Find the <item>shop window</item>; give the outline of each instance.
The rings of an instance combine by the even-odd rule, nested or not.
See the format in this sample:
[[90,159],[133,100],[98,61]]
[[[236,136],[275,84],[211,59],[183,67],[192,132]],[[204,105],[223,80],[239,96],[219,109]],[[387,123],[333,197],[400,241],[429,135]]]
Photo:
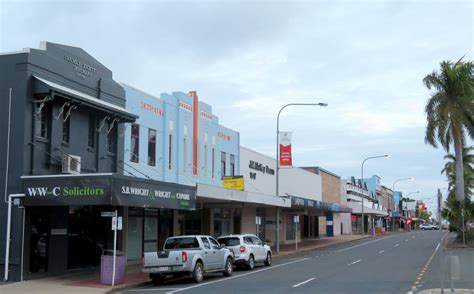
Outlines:
[[212,148],[211,159],[211,175],[213,179],[215,176],[215,148]]
[[139,125],[137,124],[132,124],[131,133],[131,148],[130,146],[131,154],[130,161],[133,162],[138,163],[139,161]]
[[233,219],[233,234],[240,234],[241,232],[241,209],[239,208],[235,209],[234,208]]
[[294,221],[293,219],[294,215],[288,214],[286,216],[286,240],[295,240],[295,226]]
[[127,223],[128,227],[127,232],[127,259],[134,260],[140,259],[142,256],[142,251],[143,229],[143,209],[139,208],[129,207],[128,210],[128,219]]
[[234,176],[235,174],[235,157],[234,155],[230,155],[230,176]]
[[116,135],[117,129],[115,125],[110,129],[111,126],[109,122],[107,130],[109,130],[107,136],[107,144],[106,148],[107,152],[114,154],[115,154],[116,148]]
[[229,235],[231,232],[231,213],[230,209],[214,209],[212,210],[214,222],[214,235],[217,236]]
[[68,144],[70,139],[70,117],[67,117],[67,112],[63,112],[62,117],[63,122],[62,125],[62,142]]
[[90,114],[89,117],[88,139],[88,147],[93,149],[94,147],[95,149],[96,133],[96,120],[94,114]]
[[225,152],[221,152],[221,177],[225,176],[226,174],[226,154]]
[[156,130],[152,129],[149,129],[148,134],[148,165],[153,166],[155,166],[156,162]]
[[48,137],[49,121],[48,116],[48,112],[46,107],[44,107],[41,112],[41,113],[35,116],[36,134],[36,136],[42,138],[47,139]]
[[261,219],[261,225],[258,226],[258,230],[257,235],[261,240],[265,240],[266,239],[265,230],[265,225],[266,219],[265,212],[265,208],[257,208],[256,211],[256,216],[259,216]]

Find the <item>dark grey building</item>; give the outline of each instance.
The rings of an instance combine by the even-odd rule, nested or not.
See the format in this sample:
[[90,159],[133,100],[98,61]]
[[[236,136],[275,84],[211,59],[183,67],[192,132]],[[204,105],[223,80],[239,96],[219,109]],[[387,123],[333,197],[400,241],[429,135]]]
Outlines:
[[[9,263],[9,280],[18,280],[63,273],[71,269],[98,265],[103,250],[110,249],[113,238],[109,218],[101,217],[101,212],[118,209],[120,215],[125,207],[144,207],[193,209],[195,204],[195,188],[123,176],[123,146],[124,123],[136,121],[137,116],[125,110],[125,91],[114,79],[111,71],[86,52],[79,48],[50,43],[41,43],[40,49],[29,49],[0,55],[0,188],[3,198],[0,204],[0,244],[0,263],[5,264],[7,209],[7,202],[9,194],[24,193],[24,197],[12,209]],[[123,242],[118,243],[119,250],[123,247]],[[118,240],[123,240],[121,233]]]

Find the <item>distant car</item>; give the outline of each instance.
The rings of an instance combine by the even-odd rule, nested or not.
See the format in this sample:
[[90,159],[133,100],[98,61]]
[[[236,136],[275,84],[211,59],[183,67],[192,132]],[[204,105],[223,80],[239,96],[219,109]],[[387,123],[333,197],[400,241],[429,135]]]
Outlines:
[[437,226],[430,224],[420,224],[419,228],[423,230],[429,230],[438,229],[436,228]]
[[243,234],[237,235],[222,236],[218,238],[218,242],[224,247],[232,251],[234,255],[234,265],[244,265],[248,269],[252,270],[254,267],[256,262],[263,262],[266,266],[270,266],[272,261],[272,255],[271,248],[263,243],[258,237],[252,234]]

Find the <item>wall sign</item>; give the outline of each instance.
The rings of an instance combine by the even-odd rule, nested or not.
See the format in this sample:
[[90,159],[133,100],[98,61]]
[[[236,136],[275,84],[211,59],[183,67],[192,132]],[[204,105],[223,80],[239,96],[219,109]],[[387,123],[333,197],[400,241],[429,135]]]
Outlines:
[[66,55],[65,54],[64,59],[65,61],[72,64],[73,68],[73,69],[76,73],[76,76],[84,80],[88,79],[89,78],[93,75],[97,75],[98,74],[98,70],[94,67],[89,65],[82,62],[76,58]]
[[279,135],[279,165],[282,167],[291,167],[292,165],[292,158],[291,141],[292,133],[290,132],[280,132]]
[[223,187],[229,189],[244,191],[244,180],[243,176],[224,176],[223,179]]

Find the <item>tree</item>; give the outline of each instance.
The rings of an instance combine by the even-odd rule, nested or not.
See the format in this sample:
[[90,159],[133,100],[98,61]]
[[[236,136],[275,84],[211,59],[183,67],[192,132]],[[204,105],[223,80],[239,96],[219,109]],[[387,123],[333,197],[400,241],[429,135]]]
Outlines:
[[443,61],[440,65],[441,69],[440,72],[434,71],[423,79],[425,85],[429,90],[434,90],[425,108],[425,112],[427,116],[427,125],[425,139],[425,143],[429,144],[436,148],[440,144],[448,153],[450,150],[450,146],[453,145],[455,154],[455,196],[457,200],[461,201],[465,199],[462,152],[466,139],[466,135],[474,139],[474,63],[470,62],[463,62],[462,58],[457,62]]

